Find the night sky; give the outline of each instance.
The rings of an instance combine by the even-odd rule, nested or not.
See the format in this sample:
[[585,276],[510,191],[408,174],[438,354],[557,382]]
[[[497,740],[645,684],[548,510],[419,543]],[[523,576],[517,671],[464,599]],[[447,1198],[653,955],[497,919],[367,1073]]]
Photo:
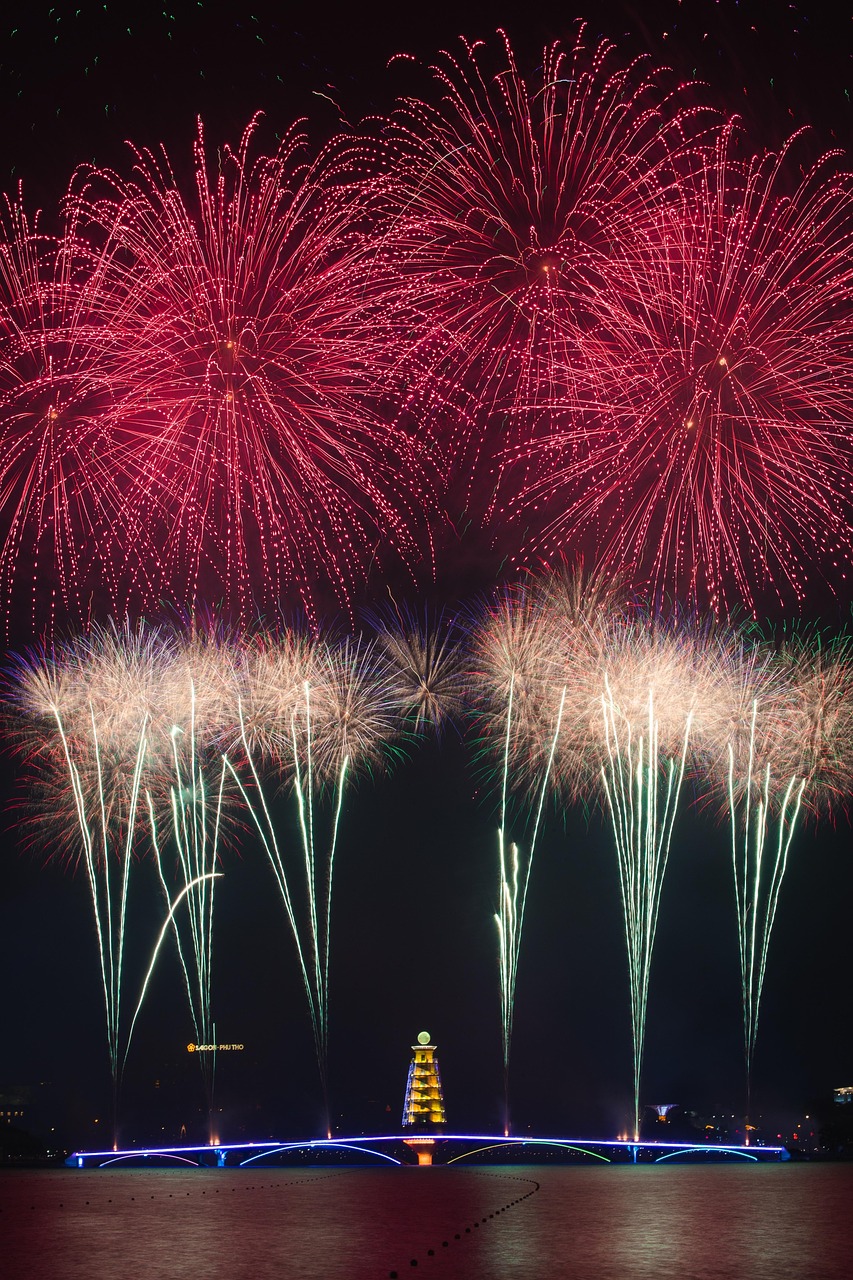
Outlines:
[[[125,139],[145,147],[165,141],[173,161],[188,160],[199,114],[211,142],[236,141],[253,112],[264,112],[264,137],[273,138],[302,115],[315,144],[370,113],[390,110],[404,74],[387,60],[402,50],[426,59],[460,35],[486,38],[501,25],[530,64],[544,40],[570,34],[576,12],[629,57],[643,51],[705,85],[696,96],[744,117],[755,147],[775,145],[801,124],[814,127],[816,150],[852,146],[853,47],[851,20],[819,3],[746,2],[543,5],[448,3],[424,6],[237,5],[142,5],[90,4],[22,5],[0,18],[0,186],[51,214],[76,164],[123,165]],[[495,931],[495,792],[476,771],[470,750],[450,732],[440,744],[427,743],[386,776],[361,784],[349,803],[336,872],[332,952],[331,1077],[334,1123],[345,1131],[391,1130],[399,1124],[410,1044],[426,1028],[439,1046],[450,1123],[455,1130],[495,1130],[501,1118],[502,1084]],[[533,871],[519,981],[512,1072],[513,1117],[518,1129],[610,1135],[627,1125],[631,1099],[630,1023],[615,857],[599,814],[552,812]],[[84,877],[52,864],[46,847],[23,851],[16,830],[22,802],[6,762],[6,817],[0,856],[0,1095],[23,1086],[33,1090],[33,1119],[69,1145],[91,1145],[109,1122],[109,1084],[94,937]],[[740,986],[726,827],[711,812],[681,816],[664,891],[650,993],[643,1098],[648,1103],[679,1103],[705,1114],[738,1111],[743,1105]],[[245,1043],[245,1051],[220,1059],[217,1095],[224,1137],[318,1133],[321,1110],[308,1016],[281,907],[267,866],[249,841],[223,868],[215,948],[214,1001],[219,1041]],[[837,826],[799,831],[771,945],[754,1072],[755,1111],[796,1117],[835,1086],[853,1083],[853,1034],[849,987],[853,865],[849,825],[843,816]],[[176,1137],[182,1122],[202,1138],[199,1072],[184,1047],[193,1037],[176,960],[163,954],[124,1077],[122,1137],[129,1141]],[[434,595],[487,592],[503,548],[461,544]],[[127,959],[130,974],[143,962],[146,909],[159,906],[142,868]],[[805,608],[834,626],[849,616],[849,601],[814,599]]]

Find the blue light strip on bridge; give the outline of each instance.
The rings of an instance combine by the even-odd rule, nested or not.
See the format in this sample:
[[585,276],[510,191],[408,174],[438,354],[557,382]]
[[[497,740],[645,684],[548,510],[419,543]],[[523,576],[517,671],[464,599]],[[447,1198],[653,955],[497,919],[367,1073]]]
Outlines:
[[737,1153],[757,1158],[756,1153],[781,1156],[789,1154],[784,1146],[721,1144],[698,1145],[687,1143],[652,1141],[631,1141],[615,1139],[545,1137],[442,1133],[417,1133],[411,1131],[398,1134],[341,1137],[336,1139],[308,1139],[301,1141],[283,1142],[279,1139],[244,1143],[221,1142],[195,1146],[149,1147],[120,1150],[76,1151],[65,1162],[83,1168],[86,1160],[102,1159],[104,1165],[128,1158],[166,1157],[186,1159],[189,1155],[206,1153],[223,1156],[230,1152],[254,1152],[251,1160],[290,1150],[317,1150],[341,1148],[363,1149],[365,1144],[404,1142],[416,1137],[431,1138],[437,1142],[473,1142],[505,1147],[538,1145],[585,1149],[592,1147],[619,1149],[631,1154],[640,1150],[667,1151],[674,1155],[681,1153],[714,1154]]

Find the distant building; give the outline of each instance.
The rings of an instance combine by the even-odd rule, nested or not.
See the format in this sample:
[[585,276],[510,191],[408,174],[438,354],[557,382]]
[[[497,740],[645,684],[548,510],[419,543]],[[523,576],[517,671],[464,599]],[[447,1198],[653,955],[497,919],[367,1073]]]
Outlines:
[[23,1128],[26,1121],[30,1121],[30,1106],[32,1098],[32,1090],[27,1087],[0,1090],[0,1123],[18,1128]]
[[662,1123],[666,1123],[669,1117],[669,1113],[679,1106],[680,1104],[668,1103],[666,1104],[651,1104],[650,1109],[656,1113],[657,1121]]
[[841,1104],[848,1104],[853,1102],[853,1086],[838,1087],[834,1089],[834,1102]]

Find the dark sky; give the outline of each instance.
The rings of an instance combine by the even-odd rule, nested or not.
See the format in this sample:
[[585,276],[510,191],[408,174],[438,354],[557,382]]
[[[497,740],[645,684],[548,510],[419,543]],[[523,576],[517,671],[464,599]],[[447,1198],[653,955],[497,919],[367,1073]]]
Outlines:
[[[462,34],[485,37],[502,24],[523,57],[571,28],[576,12],[629,56],[642,51],[707,84],[708,100],[745,117],[756,147],[775,144],[797,125],[814,125],[818,147],[851,146],[851,18],[824,5],[760,2],[542,5],[443,3],[425,6],[219,5],[107,5],[22,4],[0,19],[0,185],[10,192],[22,179],[27,200],[51,210],[77,163],[122,164],[125,138],[143,146],[165,141],[178,165],[202,115],[210,138],[236,140],[252,112],[262,109],[274,134],[302,115],[317,141],[364,114],[391,108],[402,72],[385,67],[393,53],[408,50],[424,58]],[[495,797],[478,785],[468,752],[453,738],[422,750],[387,777],[363,785],[348,807],[336,876],[332,965],[331,1074],[337,1124],[355,1130],[398,1125],[411,1039],[425,1027],[438,1041],[452,1125],[492,1129],[500,1120],[501,1071],[494,927]],[[628,1118],[631,1079],[628,1002],[614,854],[600,817],[552,815],[534,868],[518,992],[513,1084],[515,1123],[541,1130],[613,1134]],[[83,878],[51,864],[48,848],[21,854],[11,809],[0,864],[0,1090],[41,1084],[37,1105],[69,1144],[92,1144],[108,1116],[108,1088],[94,939]],[[679,824],[664,894],[650,998],[644,1098],[735,1112],[742,1103],[739,979],[726,829],[707,814],[686,813]],[[757,1107],[797,1113],[834,1086],[853,1082],[853,1031],[849,1014],[850,921],[853,881],[849,826],[842,818],[837,829],[802,830],[796,840],[772,944],[755,1071]],[[221,1062],[218,1092],[230,1135],[315,1132],[320,1114],[309,1026],[281,910],[268,869],[250,845],[226,864],[217,923],[214,996],[220,1040],[245,1042],[246,1051]],[[195,1067],[183,1047],[192,1036],[174,956],[164,954],[127,1069],[124,1137],[146,1139],[196,1122],[200,1095]],[[128,953],[129,991],[133,991],[154,898],[142,867]],[[465,585],[483,591],[490,585],[476,558]]]
[[843,7],[738,0],[661,0],[640,4],[598,3],[574,8],[551,2],[528,7],[512,3],[437,3],[426,8],[379,5],[252,4],[228,7],[204,4],[126,6],[82,2],[75,4],[14,6],[0,20],[0,103],[4,119],[0,174],[6,190],[23,178],[32,201],[51,201],[77,163],[119,164],[126,138],[142,146],[166,142],[174,155],[191,140],[200,114],[212,138],[235,140],[250,115],[261,109],[276,133],[297,117],[307,117],[316,139],[375,110],[388,110],[397,94],[411,88],[405,67],[387,68],[391,55],[408,51],[425,60],[461,35],[484,38],[500,26],[507,30],[517,50],[533,58],[545,41],[571,34],[576,16],[588,19],[590,36],[611,38],[628,58],[644,51],[685,79],[704,80],[718,106],[742,114],[755,129],[757,145],[773,143],[799,124],[816,126],[826,144],[846,146],[851,124],[851,22]]

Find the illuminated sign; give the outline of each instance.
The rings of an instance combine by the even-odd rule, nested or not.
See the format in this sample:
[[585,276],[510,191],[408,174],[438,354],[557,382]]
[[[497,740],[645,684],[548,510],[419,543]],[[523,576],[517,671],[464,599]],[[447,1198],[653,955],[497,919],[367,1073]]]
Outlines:
[[240,1051],[244,1051],[244,1045],[235,1043],[211,1044],[202,1044],[188,1043],[187,1048],[188,1053],[201,1052],[213,1052]]

